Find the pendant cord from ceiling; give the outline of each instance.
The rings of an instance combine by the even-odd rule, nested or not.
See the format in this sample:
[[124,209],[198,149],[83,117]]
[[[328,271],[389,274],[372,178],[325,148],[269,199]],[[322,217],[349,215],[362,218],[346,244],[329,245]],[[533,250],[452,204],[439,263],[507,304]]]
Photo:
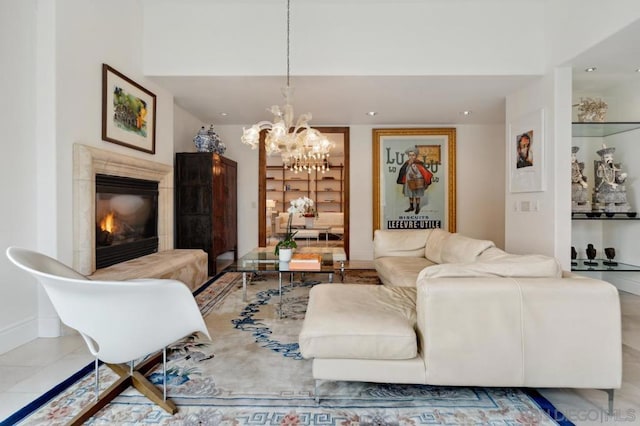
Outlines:
[[287,41],[286,39],[287,44],[287,48],[286,52],[287,58],[287,87],[291,86],[290,85],[290,0],[287,0]]

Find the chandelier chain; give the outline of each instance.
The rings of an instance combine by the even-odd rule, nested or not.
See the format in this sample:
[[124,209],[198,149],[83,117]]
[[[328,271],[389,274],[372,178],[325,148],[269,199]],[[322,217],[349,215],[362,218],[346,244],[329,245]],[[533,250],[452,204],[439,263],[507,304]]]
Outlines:
[[328,157],[334,145],[326,136],[316,129],[311,128],[309,122],[312,117],[310,113],[302,114],[294,123],[294,114],[292,102],[293,94],[293,88],[290,84],[290,68],[291,52],[290,48],[291,24],[291,0],[286,0],[287,11],[286,24],[286,87],[281,89],[285,99],[285,104],[282,108],[276,105],[271,106],[268,110],[273,114],[274,118],[272,122],[262,121],[253,125],[249,128],[243,128],[242,143],[249,145],[254,149],[260,145],[262,131],[264,130],[264,146],[267,156],[276,153],[281,155],[284,167],[292,170],[296,173],[303,171],[310,173],[315,170],[323,173],[329,169]]
[[286,55],[287,57],[287,87],[291,86],[290,85],[290,0],[287,0],[287,41],[286,39],[287,45]]

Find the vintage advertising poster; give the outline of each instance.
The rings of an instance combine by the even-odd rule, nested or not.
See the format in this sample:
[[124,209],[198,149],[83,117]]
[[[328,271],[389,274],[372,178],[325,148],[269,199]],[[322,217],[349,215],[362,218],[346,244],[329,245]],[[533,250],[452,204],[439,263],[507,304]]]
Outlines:
[[373,129],[374,189],[374,229],[425,229],[440,228],[455,233],[455,128],[427,128],[425,129]]

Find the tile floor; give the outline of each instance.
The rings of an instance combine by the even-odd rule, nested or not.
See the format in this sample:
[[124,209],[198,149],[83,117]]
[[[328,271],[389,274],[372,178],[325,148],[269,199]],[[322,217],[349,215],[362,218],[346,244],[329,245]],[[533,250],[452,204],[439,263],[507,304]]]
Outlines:
[[0,420],[3,420],[74,373],[94,360],[88,351],[84,342],[78,334],[56,338],[39,338],[19,347],[0,356]]
[[[93,360],[80,336],[70,335],[58,338],[39,338],[0,356],[0,421],[12,414],[89,363]],[[603,412],[607,406],[607,395],[602,391],[590,389],[583,390],[565,389],[543,389],[541,393],[578,425],[640,425],[640,297],[626,293],[621,293],[623,348],[623,387],[615,393],[615,417],[609,417]]]

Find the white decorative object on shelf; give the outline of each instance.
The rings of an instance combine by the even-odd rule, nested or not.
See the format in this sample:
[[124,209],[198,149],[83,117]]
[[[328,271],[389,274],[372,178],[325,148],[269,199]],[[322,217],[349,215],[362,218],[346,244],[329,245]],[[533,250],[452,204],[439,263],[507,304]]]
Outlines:
[[574,106],[578,106],[578,122],[604,122],[608,108],[608,104],[599,98],[580,98],[580,102]]
[[572,196],[572,212],[590,212],[592,209],[591,201],[589,198],[588,184],[583,173],[584,167],[584,162],[579,162],[577,158],[577,152],[580,150],[578,146],[572,146],[571,163]]
[[593,198],[593,210],[599,212],[615,213],[620,212],[629,212],[631,209],[626,196],[626,189],[624,184],[627,178],[627,173],[621,171],[620,163],[615,163],[613,157],[615,151],[615,147],[607,147],[604,143],[601,150],[596,151],[601,160],[594,160],[594,170],[595,178]]

